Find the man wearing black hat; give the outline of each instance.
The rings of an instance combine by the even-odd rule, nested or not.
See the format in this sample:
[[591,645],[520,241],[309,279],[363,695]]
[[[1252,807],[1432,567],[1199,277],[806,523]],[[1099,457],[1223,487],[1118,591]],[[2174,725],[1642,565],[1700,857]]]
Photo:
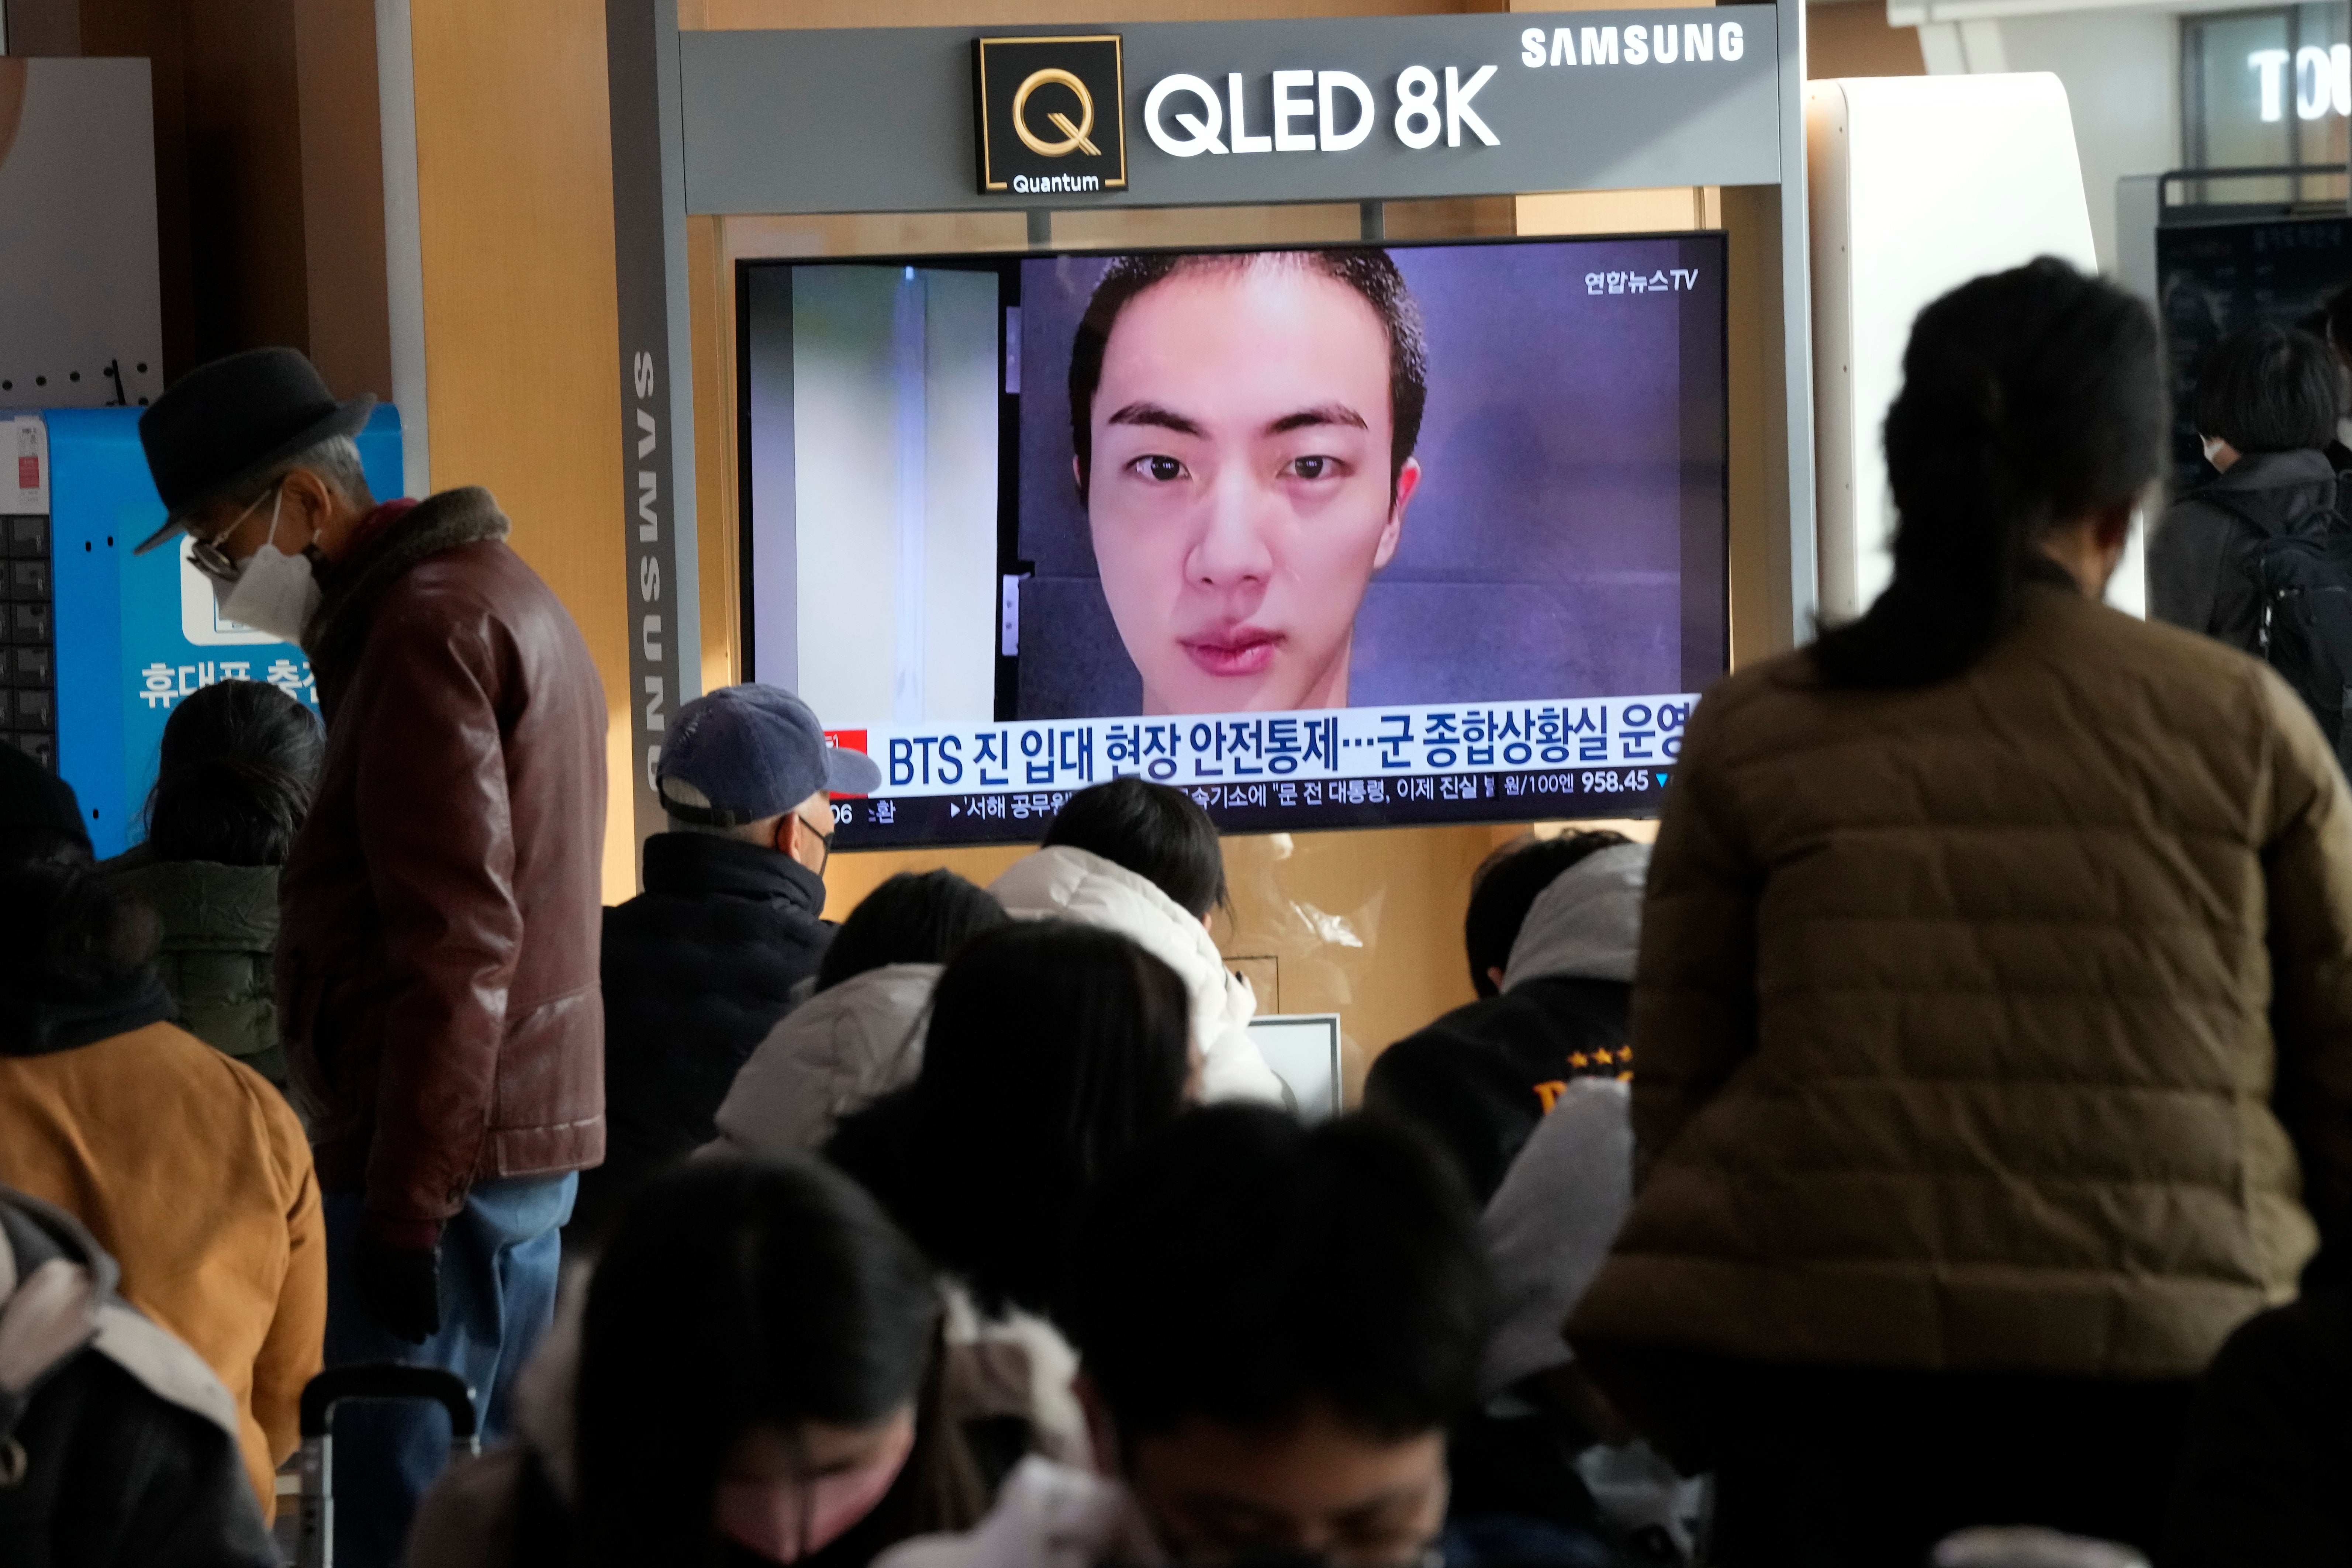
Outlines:
[[714,1118],[745,1060],[797,999],[796,988],[815,975],[833,931],[822,920],[833,822],[831,795],[866,795],[879,783],[879,771],[866,756],[828,744],[817,716],[790,691],[750,682],[721,689],[685,704],[672,720],[656,780],[672,826],[645,842],[642,894],[604,913],[602,973],[606,1017],[605,1078],[610,1134],[605,1163],[583,1174],[570,1241],[596,1240],[639,1184],[718,1136]]
[[[329,737],[318,794],[282,878],[278,976],[282,1034],[298,1089],[310,1110],[330,1237],[329,1363],[402,1359],[448,1366],[475,1386],[490,1436],[507,1425],[513,1378],[551,1317],[560,1241],[578,1178],[604,1152],[598,948],[605,789],[605,699],[584,641],[551,590],[504,543],[509,525],[486,490],[469,488],[378,505],[368,492],[352,440],[373,400],[336,401],[299,353],[268,348],[218,360],[183,377],[141,417],[141,438],[168,518],[142,551],[184,531],[226,617],[299,642],[310,658]],[[339,1562],[394,1562],[414,1501],[446,1455],[421,1412],[385,1408],[344,1425]]]

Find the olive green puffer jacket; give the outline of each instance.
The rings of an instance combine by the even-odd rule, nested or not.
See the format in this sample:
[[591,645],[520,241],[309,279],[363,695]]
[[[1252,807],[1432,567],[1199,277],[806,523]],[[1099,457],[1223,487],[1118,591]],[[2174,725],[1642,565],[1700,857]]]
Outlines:
[[289,1079],[279,1039],[273,967],[278,928],[278,868],[154,859],[142,845],[102,865],[100,871],[154,910],[164,927],[159,970],[180,1006],[179,1021],[189,1032],[266,1077],[283,1091]]
[[1966,675],[1923,690],[1825,691],[1803,653],[1743,669],[1707,696],[1693,716],[1650,870],[1634,1004],[1633,1119],[1646,1169],[1630,1217],[1570,1330],[1580,1349],[1641,1345],[1772,1362],[2152,1378],[2193,1376],[2245,1318],[2291,1298],[2322,1226],[2352,1216],[2352,805],[2329,747],[2300,702],[2263,664],[2207,638],[2132,619],[2065,589],[2034,585],[2023,623]]

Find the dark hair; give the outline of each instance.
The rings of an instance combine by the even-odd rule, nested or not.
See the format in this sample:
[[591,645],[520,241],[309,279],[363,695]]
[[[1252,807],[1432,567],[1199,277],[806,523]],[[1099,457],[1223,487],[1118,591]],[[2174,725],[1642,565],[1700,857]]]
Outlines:
[[974,937],[1005,924],[1009,918],[992,895],[949,869],[922,873],[901,872],[891,876],[864,898],[834,935],[818,971],[815,990],[821,993],[858,974],[893,963],[947,963]]
[[1123,256],[1114,261],[1097,286],[1075,335],[1068,376],[1068,398],[1080,499],[1085,500],[1090,482],[1092,408],[1112,330],[1124,309],[1151,287],[1184,273],[1214,270],[1238,271],[1255,266],[1289,266],[1312,269],[1359,292],[1381,321],[1389,342],[1392,485],[1416,445],[1426,403],[1426,351],[1419,310],[1393,261],[1383,248],[1362,247],[1290,251],[1163,253]]
[[237,866],[280,866],[287,860],[316,788],[323,757],[324,738],[316,717],[305,704],[264,681],[227,680],[203,688],[182,701],[167,720],[162,742],[157,779],[147,803],[148,846],[155,857],[165,861],[207,861]]
[[715,1491],[730,1456],[747,1431],[765,1424],[793,1429],[810,1421],[860,1427],[883,1420],[923,1392],[940,1309],[928,1263],[863,1190],[813,1159],[767,1162],[726,1159],[688,1163],[635,1193],[597,1262],[585,1304],[577,1387],[579,1554],[589,1565],[715,1563]]
[[1905,382],[1885,421],[1885,466],[1901,521],[1893,542],[1894,580],[1862,618],[1822,634],[1811,652],[1824,682],[1834,688],[1895,689],[1927,686],[1965,673],[2012,628],[2023,609],[2025,582],[2044,533],[2092,507],[2127,501],[2156,474],[2168,421],[2156,323],[2147,307],[2130,294],[2049,257],[1964,284],[1926,307],[1915,321],[1904,359]]
[[1136,777],[1124,777],[1086,788],[1070,796],[1045,831],[1043,846],[1066,846],[1088,851],[1146,879],[1197,919],[1226,901],[1226,886],[1219,833],[1203,807],[1181,790]]
[[1357,1114],[1309,1129],[1268,1108],[1222,1104],[1190,1113],[1123,1167],[1092,1205],[1073,1287],[1069,1326],[1085,1364],[1123,1436],[1163,1434],[1195,1415],[1253,1432],[1279,1429],[1318,1405],[1351,1427],[1386,1440],[1441,1429],[1471,1408],[1491,1307],[1475,1215],[1450,1168],[1403,1125]]
[[1474,987],[1480,997],[1495,996],[1499,989],[1487,973],[1489,968],[1507,968],[1513,945],[1535,900],[1565,871],[1601,849],[1631,842],[1623,835],[1604,829],[1530,841],[1516,841],[1493,853],[1473,874],[1472,889],[1465,920],[1465,944]]
[[1192,1066],[1186,987],[1167,965],[1122,935],[1070,922],[1020,921],[976,939],[949,965],[935,992],[921,1068],[913,1085],[843,1121],[825,1152],[870,1189],[938,1263],[964,1278],[984,1307],[1053,1310],[1081,1205],[1104,1173],[1131,1146],[1177,1116]]
[[60,829],[28,826],[0,826],[0,867],[91,865],[95,860],[87,838],[79,838]]
[[2242,454],[2324,448],[2334,437],[2340,409],[2338,359],[2326,342],[2305,331],[2259,325],[2227,335],[2210,346],[2198,362],[2190,405],[2191,423],[2202,436],[2221,439]]
[[77,796],[70,784],[54,774],[50,769],[0,737],[0,869],[29,865],[90,864],[94,857]]
[[17,1002],[103,1003],[133,995],[151,983],[162,937],[161,921],[146,905],[121,891],[84,859],[24,863],[0,870],[0,996]]
[[2352,282],[2339,287],[2327,297],[2318,314],[2322,320],[2316,331],[2340,352],[2352,353]]

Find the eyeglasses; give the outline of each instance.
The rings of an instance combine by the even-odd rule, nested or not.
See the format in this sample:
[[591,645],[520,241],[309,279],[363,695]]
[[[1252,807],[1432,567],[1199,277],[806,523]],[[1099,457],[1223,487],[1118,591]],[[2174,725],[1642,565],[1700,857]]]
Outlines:
[[189,560],[199,572],[211,580],[224,584],[234,583],[239,575],[237,565],[226,555],[214,542],[190,537]]
[[214,539],[200,538],[190,532],[189,559],[198,571],[211,580],[225,584],[234,584],[239,576],[239,566],[220,549],[218,542],[232,533],[268,500],[282,489],[282,479],[264,491]]

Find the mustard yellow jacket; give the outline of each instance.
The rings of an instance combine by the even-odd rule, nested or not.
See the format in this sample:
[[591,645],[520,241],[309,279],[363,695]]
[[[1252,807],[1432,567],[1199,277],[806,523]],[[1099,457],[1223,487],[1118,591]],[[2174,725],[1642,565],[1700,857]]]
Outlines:
[[1645,1174],[1613,1254],[1571,1321],[1570,1338],[1594,1347],[1668,1346],[1771,1361],[2157,1377],[2193,1374],[2249,1314],[2291,1297],[2317,1237],[2311,1211],[2343,1213],[2352,1191],[2352,808],[2328,746],[2299,701],[2264,665],[2207,638],[2113,613],[2068,590],[2033,585],[2023,624],[1963,678],[1921,691],[1824,691],[1802,652],[1739,671],[1698,706],[1668,798],[1648,884],[1634,1005],[1634,1123]]
[[326,1302],[325,1235],[310,1150],[298,1120],[279,1092],[259,1075],[173,1025],[157,1022],[85,1045],[31,1055],[0,1054],[0,1182],[71,1213],[121,1264],[121,1294],[202,1356],[239,1405],[242,1454],[266,1518],[274,1516],[276,1468],[297,1447],[299,1392],[320,1365]]

